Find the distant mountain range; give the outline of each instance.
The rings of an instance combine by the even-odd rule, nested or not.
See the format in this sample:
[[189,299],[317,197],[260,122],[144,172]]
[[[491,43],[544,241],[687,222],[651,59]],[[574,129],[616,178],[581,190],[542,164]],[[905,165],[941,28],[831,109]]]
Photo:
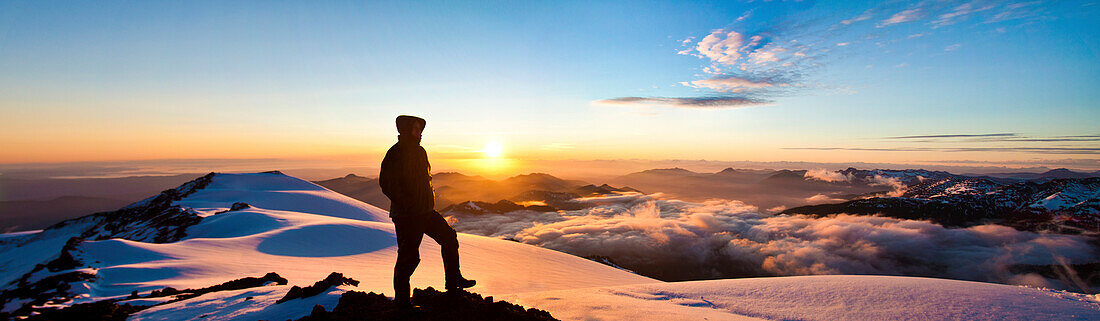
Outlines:
[[[527,209],[543,211],[550,211],[579,208],[580,205],[572,203],[572,199],[614,193],[641,192],[630,187],[616,188],[606,184],[598,186],[581,181],[561,179],[548,174],[538,173],[519,175],[500,181],[450,172],[433,174],[432,181],[436,196],[436,209],[442,212],[453,211],[468,213],[480,212],[485,213],[500,213],[516,210]],[[350,174],[344,177],[314,182],[320,185],[353,198],[385,209],[389,209],[389,200],[381,191],[377,180]]]
[[642,192],[629,187],[617,188],[605,184],[600,186],[590,184],[573,188],[572,191],[559,192],[543,190],[530,190],[511,198],[512,200],[503,199],[495,203],[476,201],[469,201],[446,206],[439,212],[447,214],[499,214],[521,210],[544,212],[551,212],[559,210],[572,210],[593,207],[595,203],[580,201],[585,198],[632,193],[640,193]]
[[[990,202],[1007,202],[1005,198],[986,201],[962,200],[961,195],[1000,190],[1002,194],[1015,189],[1017,194],[1036,189],[1027,186],[1067,184],[1064,180],[1081,180],[1088,187],[1094,174],[1058,169],[1046,172],[979,177],[918,169],[847,169],[836,171],[812,170],[760,170],[728,168],[714,173],[701,173],[679,168],[646,170],[611,179],[611,184],[623,186],[618,188],[608,184],[596,185],[581,181],[561,179],[545,173],[520,175],[499,181],[456,173],[440,173],[433,175],[438,211],[466,214],[504,213],[515,210],[553,211],[577,209],[595,205],[574,200],[584,197],[633,192],[663,193],[667,197],[695,201],[716,198],[740,200],[774,212],[824,215],[841,213],[864,214],[878,213],[881,207],[883,214],[906,218],[935,220],[950,225],[964,225],[1006,216],[1005,211],[1024,213],[1007,208],[1024,207],[1025,200],[1039,196],[1023,196],[995,207],[963,206],[954,202],[982,204]],[[381,193],[376,180],[354,175],[315,183],[365,202],[388,209],[388,199]],[[1043,224],[1018,222],[1009,225],[1030,229],[1042,228]],[[1069,211],[1076,213],[1090,213],[1086,203]],[[1068,226],[1088,227],[1067,217]],[[945,195],[955,195],[950,198],[938,198],[935,203],[922,201]],[[952,214],[960,211],[972,213],[964,216]],[[1037,211],[1029,210],[1029,218]]]
[[56,222],[92,213],[117,209],[130,203],[129,201],[107,198],[80,196],[64,196],[47,200],[24,200],[0,201],[0,223],[0,233],[8,229],[33,230],[44,228]]
[[[978,175],[964,175],[916,169],[896,170],[879,169],[867,170],[851,168],[838,171],[810,170],[769,170],[728,168],[714,173],[700,173],[681,168],[647,170],[617,177],[595,184],[579,180],[562,179],[546,173],[534,173],[497,180],[451,172],[433,174],[437,209],[444,212],[449,206],[461,204],[474,205],[499,211],[517,206],[539,210],[570,210],[592,205],[570,201],[576,198],[620,192],[661,193],[666,197],[690,201],[702,201],[713,198],[734,199],[756,206],[764,212],[778,213],[790,208],[855,201],[876,197],[910,197],[920,189],[946,189],[957,184],[921,184],[946,180],[971,184],[1009,185],[1022,182],[1040,183],[1058,179],[1081,179],[1100,176],[1099,172],[1077,172],[1065,169],[1056,169],[1040,173],[1009,173]],[[41,228],[62,220],[112,209],[185,182],[196,175],[177,175],[84,179],[0,179],[0,231],[27,230]],[[385,209],[389,208],[389,200],[381,192],[376,179],[350,174],[343,177],[315,182],[334,191]],[[804,212],[825,213],[827,207],[798,209]]]
[[113,210],[151,195],[182,184],[202,174],[183,174],[170,176],[139,176],[112,178],[7,178],[0,176],[0,232],[40,229],[60,221],[98,212]]
[[[916,169],[895,170],[881,169],[866,170],[851,168],[835,171],[725,169],[716,173],[698,173],[679,168],[649,170],[623,176],[611,181],[640,186],[649,191],[666,193],[673,197],[705,196],[739,200],[764,198],[763,202],[793,199],[793,203],[805,204],[813,199],[810,195],[825,195],[824,199],[834,202],[798,206],[777,212],[785,214],[833,215],[843,213],[861,215],[882,215],[907,219],[929,220],[948,226],[969,226],[987,223],[1007,225],[1024,230],[1079,234],[1100,233],[1100,176],[1061,169],[1017,177],[970,176]],[[544,173],[514,178],[538,177],[537,182],[523,186],[533,189],[514,196],[497,199],[472,199],[464,202],[439,204],[442,213],[468,215],[502,214],[520,210],[540,211],[571,210],[599,205],[578,200],[586,196],[600,196],[641,191],[630,187],[616,188],[606,184],[599,186],[589,184],[577,187]],[[468,188],[452,177],[463,177],[468,182],[470,177],[447,174],[445,187],[440,189],[440,200],[448,200],[446,192]],[[478,180],[482,185],[492,181]]]
[[990,179],[954,175],[937,179],[930,179],[908,186],[902,195],[894,197],[874,197],[833,204],[812,205],[792,208],[781,212],[785,214],[832,215],[837,214],[881,215],[909,219],[930,220],[947,226],[967,226],[990,223],[1012,226],[1022,230],[1093,234],[1100,233],[1100,177],[1050,178],[1054,175],[1007,184]]
[[1040,173],[1029,173],[1025,172],[1021,173],[1001,173],[979,174],[964,174],[965,176],[998,178],[1016,180],[1045,180],[1071,178],[1079,178],[1100,177],[1100,171],[1088,172],[1075,172],[1071,170],[1062,168]]

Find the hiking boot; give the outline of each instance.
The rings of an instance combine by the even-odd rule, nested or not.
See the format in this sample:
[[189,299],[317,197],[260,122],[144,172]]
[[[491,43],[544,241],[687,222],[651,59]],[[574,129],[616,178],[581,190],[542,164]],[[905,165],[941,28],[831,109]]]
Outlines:
[[423,316],[423,312],[419,306],[409,305],[399,305],[394,315],[394,320],[421,320]]
[[409,312],[413,310],[415,306],[413,306],[408,298],[404,298],[404,299],[399,298],[394,300],[394,303],[399,312]]
[[458,277],[457,279],[451,279],[446,281],[446,290],[455,290],[468,288],[473,287],[476,283],[476,281],[463,278],[464,277]]

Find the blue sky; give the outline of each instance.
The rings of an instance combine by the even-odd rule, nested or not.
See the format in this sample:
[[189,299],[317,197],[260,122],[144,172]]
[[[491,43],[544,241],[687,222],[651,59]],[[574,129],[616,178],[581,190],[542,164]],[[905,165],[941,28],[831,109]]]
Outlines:
[[9,1],[0,3],[0,139],[0,163],[178,158],[303,157],[380,153],[393,142],[392,119],[397,114],[418,114],[430,120],[424,143],[439,158],[475,158],[488,141],[502,144],[508,157],[536,159],[611,159],[615,158],[841,162],[850,161],[885,162],[967,160],[989,162],[1042,159],[1095,160],[1100,150],[1097,121],[1100,117],[1099,6],[1092,1],[855,1],[641,2],[591,3],[586,1],[542,3],[492,2],[93,2]]

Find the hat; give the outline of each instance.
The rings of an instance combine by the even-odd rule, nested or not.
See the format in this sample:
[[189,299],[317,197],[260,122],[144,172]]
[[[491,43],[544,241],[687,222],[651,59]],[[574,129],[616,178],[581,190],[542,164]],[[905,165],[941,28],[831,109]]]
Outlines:
[[396,118],[396,125],[397,129],[400,134],[411,134],[414,124],[419,124],[421,131],[426,125],[426,120],[415,116],[405,115],[401,115]]

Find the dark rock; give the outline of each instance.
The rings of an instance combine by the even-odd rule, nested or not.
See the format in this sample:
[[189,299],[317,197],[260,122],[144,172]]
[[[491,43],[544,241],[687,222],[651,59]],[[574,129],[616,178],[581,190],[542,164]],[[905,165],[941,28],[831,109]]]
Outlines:
[[243,202],[236,202],[231,206],[230,211],[235,211],[249,208],[252,207],[248,204]]
[[73,256],[73,252],[77,251],[77,247],[83,240],[76,237],[71,237],[63,247],[58,258],[47,263],[46,268],[51,272],[55,272],[73,269],[80,266],[82,263]]
[[327,317],[327,310],[323,306],[318,304],[313,307],[309,317],[312,320],[330,320]]
[[159,297],[177,295],[177,298],[169,302],[177,301],[199,296],[208,293],[222,291],[235,290],[263,286],[270,282],[273,282],[279,285],[285,285],[288,281],[274,272],[270,272],[262,277],[248,277],[229,281],[213,286],[196,289],[189,289],[179,290],[169,287],[159,290],[154,290],[145,298]]
[[293,286],[284,297],[276,301],[277,304],[285,302],[294,299],[311,297],[319,294],[334,286],[345,285],[345,284],[355,286],[359,285],[359,281],[345,277],[341,273],[333,272],[324,279],[304,288],[297,286]]
[[441,292],[429,287],[425,289],[414,289],[411,300],[414,306],[420,306],[412,311],[401,311],[392,300],[380,294],[350,291],[343,294],[335,308],[330,312],[325,311],[323,307],[315,306],[310,315],[299,319],[311,321],[322,320],[454,320],[458,321],[471,320],[556,320],[548,312],[532,308],[526,309],[521,306],[502,301],[494,301],[492,297],[485,297],[463,290],[456,290]]
[[[33,299],[28,303],[11,313],[0,313],[0,320],[7,320],[16,317],[30,317],[30,320],[124,320],[131,314],[146,309],[152,306],[135,306],[128,304],[118,304],[119,301],[132,299],[162,297],[176,295],[173,299],[159,303],[153,306],[176,302],[212,292],[234,290],[262,286],[271,281],[284,286],[288,281],[272,271],[261,278],[249,277],[229,281],[221,284],[203,288],[178,290],[171,287],[153,291],[147,296],[141,297],[136,290],[124,299],[109,299],[88,303],[78,304],[59,309],[51,308],[31,308],[49,302],[59,303],[67,302],[72,295],[67,292],[73,282],[88,282],[96,280],[94,275],[80,272],[72,272],[48,277],[33,284],[22,284],[16,289],[0,293],[0,302],[6,302],[11,298]],[[251,300],[252,296],[245,299]]]
[[130,314],[137,312],[146,308],[142,306],[135,306],[128,304],[118,304],[112,300],[105,300],[96,302],[77,304],[61,309],[48,309],[40,311],[37,315],[30,316],[27,320],[48,320],[52,321],[77,320],[113,320],[122,321],[127,319]]
[[231,205],[231,207],[229,210],[219,211],[214,214],[220,214],[235,211],[246,209],[250,208],[252,206],[250,204],[243,202],[236,202]]
[[[30,300],[10,313],[7,317],[16,316],[28,316],[35,312],[49,309],[37,309],[32,307],[42,305],[48,302],[61,303],[70,301],[73,295],[70,291],[72,287],[71,283],[82,282],[92,282],[96,280],[96,275],[82,272],[70,272],[48,276],[30,284],[28,279],[35,272],[31,272],[16,281],[18,287],[0,292],[0,303],[6,303],[17,299]],[[35,270],[39,271],[44,269],[45,265],[39,265]],[[2,314],[0,319],[4,319]]]
[[146,298],[161,297],[175,295],[181,293],[181,291],[171,287],[166,287],[160,290],[153,290]]

